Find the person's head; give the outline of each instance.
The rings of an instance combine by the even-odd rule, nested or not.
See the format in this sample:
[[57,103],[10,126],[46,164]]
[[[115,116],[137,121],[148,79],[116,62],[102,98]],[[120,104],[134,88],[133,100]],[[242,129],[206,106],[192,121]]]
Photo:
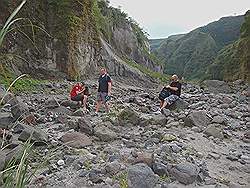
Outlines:
[[171,76],[171,80],[175,82],[178,81],[178,76],[175,74]]
[[102,75],[106,74],[107,72],[106,68],[101,68],[100,73]]

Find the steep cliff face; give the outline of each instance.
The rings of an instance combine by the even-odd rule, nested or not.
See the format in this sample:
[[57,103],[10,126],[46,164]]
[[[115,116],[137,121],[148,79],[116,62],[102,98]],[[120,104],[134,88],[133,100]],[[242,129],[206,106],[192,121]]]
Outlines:
[[250,10],[246,13],[245,17],[245,21],[242,25],[240,38],[232,44],[229,45],[222,49],[218,54],[213,64],[209,67],[208,72],[209,78],[216,79],[231,81],[238,79],[243,79],[249,82],[250,84]]
[[162,60],[165,64],[165,71],[167,74],[171,74],[175,73],[186,78],[191,79],[203,79],[207,77],[207,69],[214,61],[218,53],[221,49],[227,45],[232,43],[237,40],[240,34],[240,27],[244,20],[244,16],[237,16],[235,17],[225,17],[215,22],[213,22],[203,27],[198,28],[184,35],[177,35],[171,36],[164,40],[159,43],[158,47],[152,49],[156,56]]
[[[122,76],[126,75],[128,76],[141,75],[140,70],[135,70],[126,64],[126,60],[131,60],[154,71],[162,71],[161,65],[156,64],[150,54],[149,49],[148,40],[145,34],[135,22],[128,19],[127,15],[118,9],[109,6],[108,2],[103,0],[82,0],[78,1],[64,0],[59,1],[55,0],[39,0],[37,1],[28,1],[18,15],[19,17],[28,18],[17,25],[19,29],[9,34],[5,41],[4,46],[1,50],[1,54],[11,54],[12,58],[4,61],[17,67],[20,71],[38,76],[53,77],[66,77],[72,79],[76,79],[82,77],[88,77],[98,73],[99,67],[106,66],[112,74]],[[5,6],[0,6],[0,12],[4,12],[1,9],[5,8],[6,14],[0,14],[1,18],[1,24],[3,24],[9,14],[20,2],[20,0],[16,0],[9,2],[2,2]],[[116,54],[114,55],[120,58],[113,58],[112,54]]]

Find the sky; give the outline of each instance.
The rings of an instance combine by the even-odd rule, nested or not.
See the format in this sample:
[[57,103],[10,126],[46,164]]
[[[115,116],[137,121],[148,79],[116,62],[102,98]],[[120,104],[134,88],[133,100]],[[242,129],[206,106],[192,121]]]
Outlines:
[[149,38],[164,38],[174,34],[186,33],[198,27],[203,26],[211,22],[218,20],[222,17],[229,16],[242,15],[246,13],[246,11],[250,9],[250,0],[109,0],[111,5],[118,8],[119,7],[131,17],[138,22],[141,27],[149,34]]

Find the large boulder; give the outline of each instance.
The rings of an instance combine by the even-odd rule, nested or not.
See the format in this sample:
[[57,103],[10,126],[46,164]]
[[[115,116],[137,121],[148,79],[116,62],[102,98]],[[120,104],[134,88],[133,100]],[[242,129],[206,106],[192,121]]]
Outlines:
[[206,115],[206,111],[202,110],[198,111],[193,111],[186,117],[184,119],[185,126],[192,127],[192,126],[203,127],[207,127],[210,122],[210,118]]
[[167,119],[165,115],[161,114],[143,114],[140,118],[140,124],[141,126],[154,125],[165,125],[167,123]]
[[24,129],[22,131],[19,137],[18,136],[18,140],[22,140],[21,141],[25,142],[29,139],[31,139],[31,141],[36,143],[39,144],[45,144],[48,140],[48,135],[40,129],[26,125],[22,125]]
[[230,93],[231,90],[229,86],[226,82],[217,80],[205,80],[203,83],[203,87],[204,85],[205,89],[212,93],[218,94],[219,93]]
[[73,114],[73,112],[66,107],[62,106],[58,106],[60,107],[56,107],[56,108],[52,110],[52,112],[62,116],[69,116]]
[[176,165],[169,169],[169,171],[170,175],[174,177],[181,183],[186,185],[191,184],[197,180],[199,173],[199,168],[195,165],[194,164],[185,162],[186,163],[181,163]]
[[78,127],[80,130],[80,131],[89,135],[93,135],[94,131],[93,125],[90,120],[91,119],[89,119],[85,117],[86,118],[79,118],[78,121]]
[[168,107],[168,109],[173,110],[183,110],[188,108],[189,104],[189,103],[184,100],[180,98],[181,99],[179,99],[173,103],[173,104]]
[[103,125],[99,125],[94,128],[94,132],[95,136],[96,136],[102,141],[106,141],[106,142],[115,140],[116,138],[117,140],[117,134],[113,131],[107,127]]
[[7,112],[0,112],[0,128],[7,129],[9,129],[10,128],[12,123],[14,120],[14,119],[11,113]]
[[86,135],[82,133],[76,132],[69,132],[65,134],[61,137],[62,142],[71,147],[76,148],[78,149],[83,148],[92,144],[92,140]]
[[133,125],[137,125],[140,121],[139,115],[136,112],[129,108],[125,108],[125,109],[121,111],[118,115],[118,121],[120,125],[129,125],[127,124]]
[[208,136],[212,136],[216,138],[223,139],[224,137],[223,132],[222,134],[222,129],[221,129],[219,124],[213,124],[209,125],[204,131],[204,135],[205,134]]
[[131,188],[154,188],[158,180],[157,176],[154,173],[150,167],[143,163],[140,163],[129,167],[128,170],[128,187]]
[[16,99],[14,99],[11,110],[11,112],[15,120],[22,116],[27,112],[29,111],[28,105],[24,103],[22,99],[20,98],[22,97],[16,97]]
[[155,162],[154,164],[153,162],[152,168],[155,174],[159,175],[160,176],[168,175],[167,176],[169,175],[167,166],[161,163],[159,163]]

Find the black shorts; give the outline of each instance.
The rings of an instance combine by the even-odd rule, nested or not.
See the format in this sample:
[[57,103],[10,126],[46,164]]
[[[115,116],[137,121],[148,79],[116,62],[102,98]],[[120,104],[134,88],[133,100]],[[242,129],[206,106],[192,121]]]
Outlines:
[[71,97],[71,100],[76,101],[82,101],[84,99],[84,95],[79,94],[73,97]]

